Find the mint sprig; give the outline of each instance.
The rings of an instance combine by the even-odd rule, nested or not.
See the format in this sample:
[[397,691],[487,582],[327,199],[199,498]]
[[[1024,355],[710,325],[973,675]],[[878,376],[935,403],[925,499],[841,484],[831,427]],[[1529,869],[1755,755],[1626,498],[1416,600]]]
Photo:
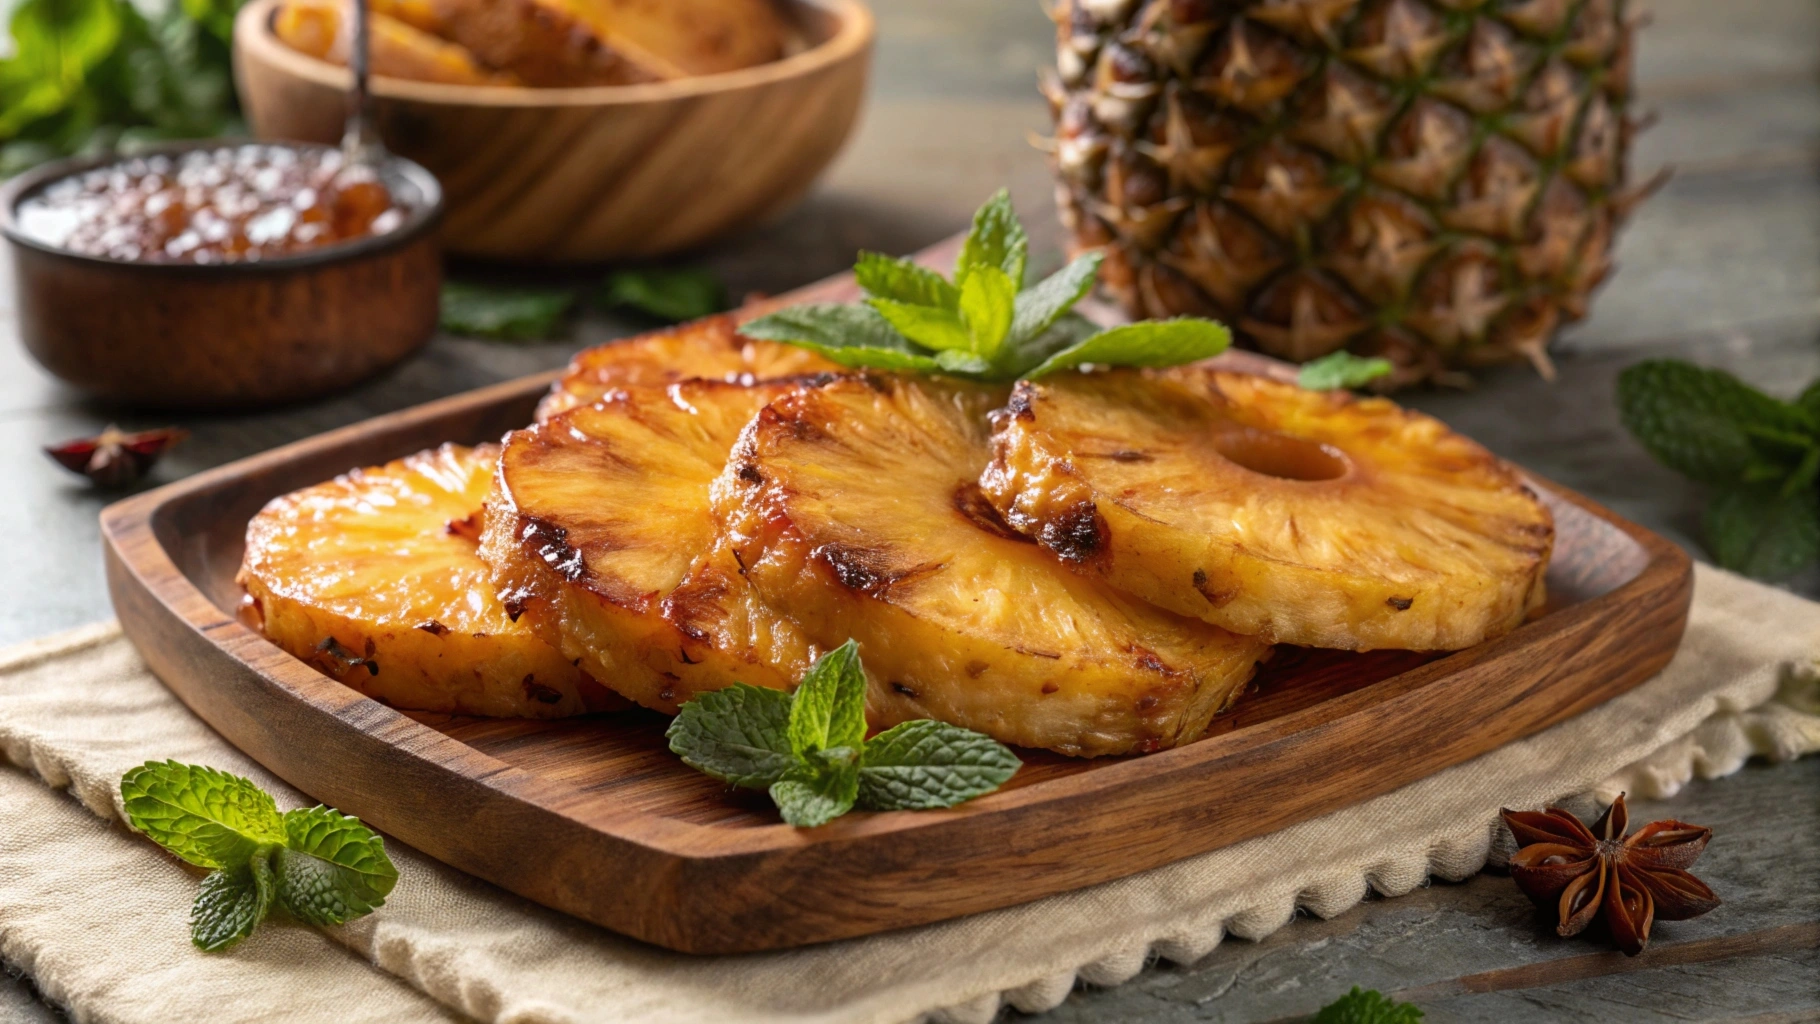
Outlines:
[[1713,490],[1704,518],[1705,543],[1718,565],[1758,578],[1773,579],[1788,576],[1820,558],[1820,380],[1811,385],[1793,402],[1780,401],[1721,371],[1674,360],[1650,360],[1633,365],[1620,375],[1617,390],[1619,413],[1626,427],[1658,461]]
[[1044,280],[1025,288],[1029,241],[1003,189],[979,209],[956,262],[952,280],[909,260],[862,251],[854,269],[855,279],[868,298],[860,304],[803,304],[746,322],[740,330],[748,336],[806,347],[842,366],[957,376],[991,382],[1030,378],[1088,365],[1166,367],[1209,357],[1230,345],[1230,331],[1214,321],[1192,318],[1131,324],[1104,331],[1070,310],[1092,290],[1101,262],[1100,253],[1086,253]]
[[1022,766],[1010,749],[981,733],[933,720],[908,721],[867,740],[865,716],[866,679],[855,642],[851,640],[814,662],[794,694],[742,684],[698,696],[683,705],[667,732],[671,750],[699,771],[742,788],[767,789],[785,822],[798,827],[817,827],[857,807],[872,810],[904,810],[949,807],[997,789]]
[[181,859],[214,870],[204,878],[191,918],[193,944],[208,952],[224,950],[249,936],[276,903],[298,919],[313,924],[340,924],[380,907],[398,879],[397,871],[384,850],[384,840],[353,818],[322,806],[279,813],[272,798],[249,780],[207,767],[152,761],[126,772],[120,784],[129,824]]
[[1388,359],[1360,357],[1344,350],[1339,350],[1306,363],[1299,368],[1297,382],[1304,389],[1318,391],[1361,388],[1372,381],[1393,372],[1394,366]]
[[1363,990],[1355,985],[1349,993],[1324,1007],[1313,1017],[1313,1024],[1416,1024],[1424,1018],[1423,1012],[1412,1004],[1395,1002],[1374,990]]

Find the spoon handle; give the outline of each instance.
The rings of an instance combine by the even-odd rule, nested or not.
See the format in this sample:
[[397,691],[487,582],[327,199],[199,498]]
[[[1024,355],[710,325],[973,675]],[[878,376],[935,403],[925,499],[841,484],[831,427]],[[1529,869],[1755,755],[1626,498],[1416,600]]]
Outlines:
[[380,144],[372,126],[369,81],[370,17],[368,0],[351,0],[353,20],[353,36],[349,54],[349,66],[353,73],[353,83],[347,123],[342,143],[344,154],[350,162],[370,162],[377,154]]

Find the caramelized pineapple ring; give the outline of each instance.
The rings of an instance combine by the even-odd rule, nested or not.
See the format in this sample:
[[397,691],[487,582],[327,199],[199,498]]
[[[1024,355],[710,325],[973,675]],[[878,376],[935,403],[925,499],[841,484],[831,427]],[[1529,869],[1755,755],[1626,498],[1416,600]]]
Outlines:
[[994,439],[995,456],[981,486],[1007,520],[1071,564],[1153,604],[1275,642],[1347,649],[1462,649],[1510,630],[1544,599],[1544,575],[1553,540],[1552,517],[1509,466],[1433,419],[1380,399],[1311,391],[1245,374],[1184,368],[1167,372],[1070,375],[1019,385]]
[[660,386],[695,378],[750,384],[754,382],[840,370],[838,366],[808,350],[790,345],[748,338],[736,332],[734,314],[727,314],[596,346],[578,353],[538,407],[536,418],[541,422],[565,410],[593,403],[613,389],[634,386]]
[[672,714],[696,693],[742,682],[781,689],[790,687],[816,655],[792,626],[753,598],[730,555],[715,548],[716,525],[708,507],[709,489],[741,429],[763,405],[798,386],[788,381],[749,386],[717,381],[687,381],[664,388],[628,388],[508,436],[487,512],[481,552],[508,607],[549,642],[600,680],[642,705]]
[[249,523],[245,555],[238,579],[255,603],[265,635],[284,650],[359,691],[399,708],[507,717],[551,718],[627,706],[508,615],[497,599],[476,548],[479,513],[499,450],[494,444],[473,449],[446,445],[374,468],[363,469],[273,500]]
[[1003,391],[894,378],[847,378],[784,397],[763,410],[746,430],[715,487],[715,508],[752,586],[770,606],[786,610],[823,649],[855,638],[870,678],[867,719],[875,729],[926,716],[981,731],[1005,742],[1085,756],[1152,751],[1193,741],[1246,684],[1269,645],[1131,600],[1097,580],[1073,573],[1003,524],[975,484],[988,458],[985,411],[1003,399]]

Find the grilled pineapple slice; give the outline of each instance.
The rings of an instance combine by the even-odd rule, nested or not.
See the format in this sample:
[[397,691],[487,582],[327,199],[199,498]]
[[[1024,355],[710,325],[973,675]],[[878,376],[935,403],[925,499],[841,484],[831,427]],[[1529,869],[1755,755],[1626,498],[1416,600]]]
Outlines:
[[423,23],[435,25],[436,34],[467,49],[488,67],[516,75],[524,84],[534,87],[576,87],[646,83],[678,77],[676,70],[627,45],[608,40],[560,0],[430,0]]
[[855,638],[869,674],[868,720],[877,729],[924,716],[976,729],[1008,743],[1086,756],[1151,751],[1190,742],[1237,696],[1269,645],[1154,608],[1068,569],[1005,525],[976,486],[989,455],[985,413],[1004,392],[903,378],[844,378],[787,395],[761,411],[743,435],[714,490],[715,508],[750,583],[768,606],[787,610],[814,643],[824,648]]
[[239,583],[246,589],[265,635],[280,647],[351,687],[395,707],[491,716],[549,718],[628,706],[507,615],[497,599],[476,549],[480,511],[499,448],[444,446],[378,467],[360,470],[273,500],[250,521]]
[[[371,12],[369,55],[371,72],[377,76],[452,84],[508,86],[519,84],[515,76],[483,68],[465,48],[439,38],[408,21],[389,16],[376,4]],[[275,15],[272,26],[275,35],[290,48],[325,61],[346,66],[352,32],[346,0],[288,0]]]
[[666,78],[710,74],[741,69],[781,58],[787,34],[783,17],[769,0],[567,0],[567,7],[592,26],[609,44],[633,50],[668,71]]
[[691,378],[715,379],[748,384],[758,381],[835,371],[841,368],[808,350],[790,345],[748,338],[737,332],[733,314],[706,318],[679,326],[589,348],[577,354],[536,411],[540,422],[568,409],[592,403],[613,389],[631,386],[660,386]]
[[1008,521],[1066,561],[1158,606],[1276,642],[1346,649],[1457,650],[1509,631],[1541,602],[1553,535],[1552,516],[1512,470],[1486,450],[1432,419],[1383,400],[1309,390],[1253,376],[1193,367],[1157,373],[1119,372],[1020,383],[994,438],[994,459],[981,487]]
[[730,554],[715,547],[716,526],[708,505],[709,489],[741,429],[762,406],[797,386],[786,382],[751,385],[693,379],[661,388],[617,389],[595,405],[576,408],[507,437],[484,520],[482,550],[502,599],[513,614],[595,677],[642,705],[671,714],[696,693],[739,682],[788,689],[817,655],[791,624],[754,599]]

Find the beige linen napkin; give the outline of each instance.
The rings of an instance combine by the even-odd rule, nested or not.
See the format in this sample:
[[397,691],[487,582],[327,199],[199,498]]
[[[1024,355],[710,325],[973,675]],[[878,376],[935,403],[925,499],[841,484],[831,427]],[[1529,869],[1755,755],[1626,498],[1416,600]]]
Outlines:
[[494,1022],[791,1022],[988,1021],[1004,1001],[1029,1012],[1056,1006],[1079,979],[1106,986],[1131,978],[1152,954],[1183,963],[1203,957],[1228,934],[1257,939],[1288,923],[1298,906],[1325,917],[1346,911],[1372,888],[1394,897],[1436,875],[1457,880],[1485,864],[1499,806],[1532,806],[1591,788],[1665,797],[1690,778],[1734,772],[1753,753],[1785,760],[1820,748],[1820,680],[1811,669],[1820,647],[1820,606],[1702,566],[1686,642],[1668,669],[1646,684],[1575,719],[1353,808],[1120,881],[951,922],[796,951],[729,957],[691,957],[641,945],[538,907],[391,843],[402,878],[386,907],[337,930],[270,925],[229,954],[204,955],[187,945],[187,908],[196,886],[189,870],[119,824],[118,776],[149,757],[205,763],[253,777],[287,807],[307,802],[211,732],[158,684],[111,623],[0,654],[0,751],[52,787],[68,789],[94,816],[20,772],[0,768],[0,955],[30,971],[46,994],[87,1021],[435,1021],[456,1012]]

